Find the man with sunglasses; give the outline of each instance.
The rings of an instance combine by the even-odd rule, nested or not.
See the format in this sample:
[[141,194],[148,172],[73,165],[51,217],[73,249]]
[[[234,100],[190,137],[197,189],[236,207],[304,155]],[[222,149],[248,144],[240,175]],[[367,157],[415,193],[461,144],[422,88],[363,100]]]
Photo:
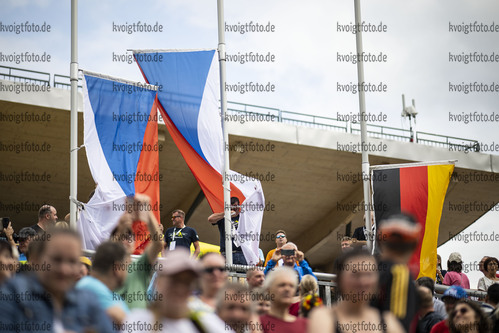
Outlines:
[[165,237],[166,247],[169,250],[174,250],[179,247],[183,247],[190,251],[191,245],[193,243],[195,251],[192,256],[196,259],[199,254],[200,250],[199,239],[198,235],[195,229],[185,226],[185,214],[181,209],[177,209],[172,212],[172,221],[173,227],[167,229],[165,233]]
[[225,265],[225,258],[217,252],[208,252],[200,258],[201,266],[201,274],[199,282],[201,293],[198,295],[192,297],[189,303],[189,308],[193,311],[198,311],[211,313],[215,312],[217,294],[224,286],[227,280],[228,274]]
[[[266,266],[271,259],[275,251],[279,249],[284,245],[287,243],[287,239],[286,234],[284,230],[277,230],[275,234],[275,236],[276,248],[269,251],[267,254],[264,266]],[[282,266],[282,260],[280,260],[279,265],[280,266]]]

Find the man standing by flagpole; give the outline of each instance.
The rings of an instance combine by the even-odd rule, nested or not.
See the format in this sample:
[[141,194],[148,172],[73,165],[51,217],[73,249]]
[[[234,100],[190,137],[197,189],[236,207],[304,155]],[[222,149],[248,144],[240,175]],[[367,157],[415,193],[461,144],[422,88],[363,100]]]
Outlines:
[[[234,243],[232,236],[231,239],[231,245],[232,251],[230,252],[227,251],[226,243],[229,238],[228,237],[233,234],[231,231],[227,232],[225,227],[224,218],[225,212],[221,212],[219,213],[214,213],[208,217],[208,221],[213,225],[217,225],[220,232],[220,251],[227,261],[228,263],[227,253],[232,253],[231,260],[232,260],[232,264],[247,265],[247,262],[242,251],[242,248]],[[239,199],[236,197],[231,197],[231,230],[233,227],[235,232],[239,226],[240,214],[241,211]]]

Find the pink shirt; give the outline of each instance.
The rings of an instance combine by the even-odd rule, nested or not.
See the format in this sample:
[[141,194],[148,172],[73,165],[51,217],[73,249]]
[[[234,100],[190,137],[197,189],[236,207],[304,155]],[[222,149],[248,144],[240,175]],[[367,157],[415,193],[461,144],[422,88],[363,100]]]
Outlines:
[[459,273],[452,271],[448,271],[445,276],[443,282],[444,285],[446,285],[450,286],[455,285],[460,286],[465,289],[470,289],[470,283],[468,277],[463,273]]

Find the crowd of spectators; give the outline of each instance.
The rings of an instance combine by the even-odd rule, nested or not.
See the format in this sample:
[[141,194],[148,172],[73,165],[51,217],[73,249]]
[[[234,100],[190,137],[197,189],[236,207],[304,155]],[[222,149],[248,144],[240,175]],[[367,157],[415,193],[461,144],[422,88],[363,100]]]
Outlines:
[[[185,226],[185,213],[179,209],[172,211],[172,226],[163,231],[152,213],[146,209],[149,198],[136,194],[132,210],[122,216],[106,241],[100,244],[91,258],[83,256],[80,235],[58,220],[56,209],[48,204],[39,209],[37,224],[20,230],[16,236],[10,220],[3,229],[4,240],[0,240],[0,332],[7,332],[236,332],[240,333],[259,332],[429,332],[498,332],[499,312],[499,261],[494,257],[484,257],[479,265],[482,272],[477,288],[488,295],[481,299],[469,294],[470,282],[463,270],[462,255],[457,252],[450,254],[445,271],[438,256],[435,275],[414,280],[408,265],[412,254],[416,250],[420,233],[419,224],[409,216],[401,214],[389,217],[378,224],[377,229],[379,255],[374,256],[366,250],[366,240],[369,234],[363,227],[356,230],[353,238],[346,237],[341,240],[341,255],[334,260],[335,286],[333,290],[333,305],[326,306],[321,297],[317,278],[305,257],[296,244],[289,242],[285,230],[275,232],[275,246],[257,266],[249,266],[244,279],[230,279],[224,251],[200,253],[199,238],[195,229]],[[132,226],[135,221],[145,222],[149,232],[149,241],[142,255],[132,257],[135,247],[135,238]],[[224,228],[223,215],[216,212],[207,219],[220,230],[222,244]],[[238,200],[232,199],[232,227],[238,229],[240,208]],[[242,250],[233,244],[233,263],[246,264]],[[435,284],[449,286],[440,298],[435,292]]]

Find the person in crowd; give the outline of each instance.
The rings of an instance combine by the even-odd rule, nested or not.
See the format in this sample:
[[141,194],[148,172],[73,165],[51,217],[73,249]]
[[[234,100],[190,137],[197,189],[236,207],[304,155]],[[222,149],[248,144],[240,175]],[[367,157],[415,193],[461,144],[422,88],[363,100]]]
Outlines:
[[252,290],[251,291],[251,297],[253,305],[255,311],[258,316],[261,316],[268,313],[270,309],[270,296],[267,290],[266,291],[263,287],[259,287]]
[[358,332],[362,331],[389,332],[404,332],[403,327],[394,315],[388,311],[382,311],[370,306],[370,301],[377,297],[377,292],[379,284],[379,279],[378,266],[374,257],[364,250],[360,249],[356,249],[343,254],[336,260],[334,269],[337,276],[336,280],[337,284],[339,300],[337,304],[333,305],[331,308],[321,307],[312,311],[309,317],[308,333],[321,332]]
[[377,308],[382,312],[389,311],[399,319],[406,332],[414,332],[416,328],[417,324],[418,296],[415,283],[408,267],[408,263],[414,251],[417,247],[420,236],[420,225],[416,222],[412,216],[405,214],[394,214],[379,222],[377,238],[380,255],[378,268],[380,273],[380,280],[379,293],[377,298],[371,302],[371,305]]
[[[112,232],[110,240],[116,242],[123,244],[128,254],[127,265],[128,275],[126,280],[122,287],[114,291],[123,298],[129,309],[138,308],[146,308],[147,304],[147,290],[153,270],[153,265],[156,261],[157,255],[163,247],[163,242],[159,230],[157,221],[152,212],[146,207],[150,207],[149,199],[146,195],[140,194],[136,194],[133,199],[132,208],[122,215],[117,225]],[[131,261],[131,255],[135,249],[134,235],[132,225],[132,221],[141,221],[146,223],[151,237],[149,242],[143,254],[135,261]]]
[[300,306],[303,300],[304,302],[307,295],[314,295],[318,291],[318,287],[317,280],[313,276],[309,275],[305,275],[301,280],[298,286],[298,295],[295,297],[293,302],[289,308],[289,313],[297,317],[299,316],[300,312]]
[[447,318],[447,313],[446,311],[444,302],[434,295],[435,295],[435,284],[434,280],[429,277],[420,277],[420,278],[416,280],[416,282],[419,286],[423,286],[429,289],[431,292],[433,296],[433,305],[434,311],[444,319]]
[[[232,259],[233,264],[247,265],[247,262],[242,251],[242,248],[234,243],[234,236],[239,226],[241,208],[239,199],[236,197],[231,197],[231,216],[232,238]],[[225,227],[224,212],[219,212],[213,214],[208,217],[208,221],[213,225],[215,225],[218,227],[220,236],[220,251],[224,257],[226,257],[225,248]]]
[[319,291],[317,280],[310,275],[305,275],[300,282],[298,287],[299,291],[299,299],[298,306],[294,305],[297,303],[292,304],[289,310],[292,315],[308,318],[310,311],[316,307],[322,306],[323,303],[318,293]]
[[225,322],[226,328],[230,328],[237,333],[248,333],[256,331],[259,327],[258,317],[252,313],[252,305],[251,300],[248,296],[250,295],[250,290],[245,286],[239,283],[228,283],[218,292],[216,302],[216,313],[220,319]]
[[493,284],[499,283],[499,278],[495,275],[499,269],[499,260],[494,257],[489,257],[484,261],[483,266],[484,272],[484,276],[479,279],[477,289],[483,291],[487,291],[489,287]]
[[62,228],[69,229],[69,224],[67,222],[63,221],[59,221],[55,223],[55,228]]
[[4,240],[0,240],[0,287],[6,281],[12,277],[13,277],[17,269],[17,263],[16,256],[13,249],[12,245],[8,242]]
[[483,273],[485,276],[486,272],[484,268],[484,263],[487,258],[490,258],[487,256],[485,256],[480,260],[479,265],[479,271]]
[[[363,226],[356,228],[352,236],[352,245],[357,246],[361,246],[366,249],[367,244],[367,240],[368,238],[365,220],[365,214],[363,217]],[[371,211],[370,215],[371,219],[371,239],[374,239],[375,227],[375,223],[374,212]]]
[[466,299],[468,296],[464,289],[459,286],[451,286],[446,290],[442,296],[442,301],[444,302],[448,318],[441,321],[434,325],[430,332],[431,333],[449,333],[449,318],[450,314],[454,308],[455,304],[462,299]]
[[4,295],[17,295],[17,297],[0,302],[0,321],[5,331],[40,331],[61,332],[65,331],[78,332],[112,332],[111,322],[99,305],[94,295],[74,288],[75,278],[78,272],[82,244],[78,232],[68,229],[55,229],[50,231],[51,238],[37,237],[29,244],[38,251],[36,256],[32,256],[32,264],[38,267],[33,274],[20,274],[6,282],[0,291]]
[[53,206],[49,205],[44,205],[39,209],[38,216],[38,223],[30,227],[38,234],[45,233],[49,228],[54,227],[58,219],[56,210]]
[[248,285],[250,289],[251,290],[258,287],[262,287],[263,284],[265,279],[265,275],[262,269],[258,268],[254,267],[256,268],[250,268],[246,273],[246,278]]
[[23,264],[27,262],[27,256],[26,256],[28,249],[29,244],[31,241],[36,235],[36,231],[29,227],[23,227],[19,232],[19,244],[18,248],[19,254],[19,262]]
[[341,240],[341,249],[342,253],[344,253],[352,250],[353,249],[352,242],[353,244],[352,238],[348,236],[344,236]]
[[492,323],[492,332],[495,333],[499,333],[499,284],[493,284],[493,285],[489,287],[487,291],[487,295],[485,299],[486,304],[495,307],[489,315],[490,318]]
[[78,281],[75,288],[95,294],[100,305],[110,318],[116,323],[121,324],[129,311],[128,308],[120,298],[113,294],[113,290],[115,290],[123,285],[127,276],[126,261],[128,257],[128,253],[122,244],[108,241],[100,244],[95,253],[93,259],[93,269],[90,276],[85,276]]
[[[284,265],[269,273],[264,283],[264,288],[269,291],[271,305],[268,314],[260,316],[261,327],[265,333],[274,332],[299,333],[305,332],[307,328],[307,319],[293,316],[288,311],[289,306],[293,303],[298,284],[298,279],[297,272],[289,266]],[[314,332],[326,332],[321,329]]]
[[232,332],[231,328],[227,330],[222,320],[213,313],[191,311],[188,305],[188,301],[201,270],[200,264],[190,256],[190,252],[182,248],[172,251],[167,251],[164,258],[159,258],[157,265],[157,294],[153,301],[148,309],[134,309],[119,327],[125,332],[172,332],[193,333],[204,332],[209,333]]
[[91,273],[91,271],[92,263],[90,259],[84,256],[81,256],[80,259],[80,264],[81,262],[80,269],[77,280],[78,281],[85,276],[89,276]]
[[164,235],[164,239],[166,243],[166,248],[170,250],[174,250],[178,247],[184,247],[190,251],[191,244],[193,244],[195,250],[192,257],[197,258],[200,252],[199,238],[196,230],[190,227],[185,226],[185,214],[181,209],[177,209],[172,212],[172,221],[173,227],[167,229]]
[[462,272],[462,259],[461,254],[457,252],[450,253],[449,259],[447,265],[448,270],[443,280],[443,284],[449,286],[456,285],[460,286],[465,289],[470,289],[470,285],[469,280],[466,274]]
[[480,309],[478,305],[468,300],[459,300],[455,305],[453,311],[449,315],[449,331],[452,333],[490,333],[491,325],[490,321]]
[[437,254],[437,263],[436,276],[436,280],[435,280],[437,284],[443,284],[443,281],[447,271],[442,269],[441,262],[441,256]]
[[[297,246],[293,242],[288,242],[279,249],[275,251],[271,260],[267,264],[264,270],[265,276],[270,271],[274,269],[279,261],[279,260],[283,259],[283,266],[289,267],[295,270],[297,272],[300,282],[303,275],[312,275],[316,279],[315,275],[307,262],[304,257],[304,253],[298,250]],[[298,266],[297,261],[299,264]]]
[[440,315],[434,311],[433,300],[433,291],[425,286],[419,286],[418,290],[420,302],[420,308],[418,312],[419,318],[418,325],[416,331],[418,333],[429,333],[434,325],[443,320],[444,318]]
[[[264,265],[265,267],[271,259],[275,251],[280,248],[287,243],[286,231],[282,230],[277,230],[275,234],[275,236],[276,248],[269,251],[267,254]],[[277,264],[282,267],[282,261],[281,261]]]
[[225,258],[217,252],[208,252],[203,255],[200,260],[202,266],[200,279],[199,283],[201,291],[200,295],[193,296],[189,303],[190,310],[212,313],[215,311],[216,301],[216,296],[220,289],[222,289],[227,280],[228,274],[225,265]]
[[485,314],[490,315],[495,311],[499,304],[499,284],[492,284],[487,290],[487,294],[484,301],[481,305],[481,309]]

